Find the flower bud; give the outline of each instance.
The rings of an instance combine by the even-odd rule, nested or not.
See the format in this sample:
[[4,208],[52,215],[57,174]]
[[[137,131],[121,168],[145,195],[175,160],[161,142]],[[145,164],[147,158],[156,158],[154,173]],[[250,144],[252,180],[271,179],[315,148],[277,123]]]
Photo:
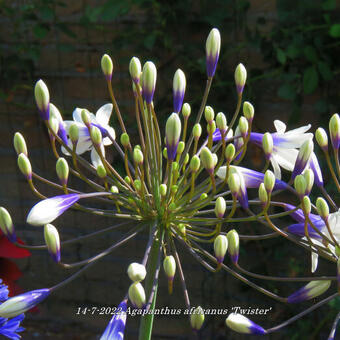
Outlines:
[[163,150],[163,155],[165,159],[168,159],[167,150],[166,146]]
[[177,154],[180,155],[183,153],[185,147],[185,143],[182,141],[180,142],[179,142],[177,150]]
[[208,134],[213,134],[216,130],[216,124],[214,120],[212,121],[210,122],[212,123],[207,124],[207,130]]
[[241,187],[241,183],[240,176],[236,173],[232,173],[234,174],[230,174],[228,180],[228,185],[233,195],[237,195],[239,192]]
[[3,233],[9,240],[9,241],[14,242],[16,241],[16,236],[14,226],[12,220],[12,219],[9,213],[4,207],[0,207],[0,228]]
[[189,154],[187,153],[184,158],[183,163],[184,167],[189,161]]
[[62,157],[58,159],[56,163],[56,169],[57,175],[62,185],[66,185],[68,180],[69,172],[69,167],[67,161],[63,158]]
[[316,201],[316,205],[317,211],[319,215],[323,220],[327,220],[329,215],[329,208],[327,202],[322,197],[318,197]]
[[48,224],[44,226],[44,236],[48,251],[52,258],[56,263],[60,263],[60,240],[58,231],[52,224]]
[[337,277],[338,287],[338,291],[340,291],[340,257],[338,257],[337,264]]
[[71,124],[68,132],[69,134],[69,136],[73,144],[77,144],[79,137],[79,129],[76,123],[72,123],[74,124]]
[[[50,129],[55,133],[53,134],[58,134],[59,124],[57,119],[52,116],[50,116],[49,121],[49,125]],[[53,140],[55,138],[51,132],[49,131],[50,136]]]
[[186,86],[186,78],[184,72],[180,69],[179,69],[175,72],[173,80],[173,98],[174,112],[179,113],[182,107]]
[[245,117],[241,116],[239,120],[239,125],[238,123],[239,130],[243,138],[245,138],[246,137],[248,132],[249,126],[248,122]]
[[228,145],[225,150],[225,156],[226,160],[230,163],[233,159],[235,155],[235,146],[232,144],[228,144]]
[[316,130],[315,135],[316,139],[318,144],[323,151],[327,152],[328,148],[328,137],[326,131],[322,128],[320,127]]
[[133,153],[133,158],[135,163],[138,164],[143,164],[144,156],[142,152],[139,148],[135,147]]
[[134,83],[134,84],[138,84],[140,80],[141,74],[141,63],[139,59],[140,58],[134,57],[130,60],[129,69],[130,75]]
[[333,148],[336,150],[338,150],[340,145],[340,118],[338,114],[333,114],[329,122],[329,131],[332,144]]
[[304,179],[305,177],[306,185],[306,195],[308,195],[310,194],[313,187],[314,181],[314,172],[310,169],[306,169],[303,173]]
[[179,224],[178,226],[178,230],[181,236],[184,237],[186,236],[186,226],[183,224]]
[[176,210],[177,208],[177,207],[176,203],[173,202],[169,204],[169,210],[172,212]]
[[213,28],[210,32],[207,38],[206,43],[206,64],[207,74],[208,78],[213,77],[215,73],[217,64],[219,57],[221,43],[221,39],[219,30],[215,28]]
[[117,186],[111,186],[110,191],[115,194],[119,193],[119,190]]
[[166,194],[167,190],[167,185],[165,184],[161,184],[160,187],[160,193],[163,198]]
[[202,128],[200,124],[198,123],[194,125],[193,130],[193,135],[196,140],[199,139],[202,133]]
[[125,176],[124,179],[124,180],[129,186],[131,183],[131,181],[129,176]]
[[185,119],[186,119],[190,116],[191,112],[191,108],[189,103],[184,103],[182,109],[182,114]]
[[100,146],[102,142],[102,135],[100,129],[95,126],[91,126],[90,132],[90,136],[92,141],[94,145]]
[[134,183],[134,187],[135,187],[137,191],[141,191],[142,187],[142,185],[141,180],[137,179],[135,179],[133,183]]
[[267,191],[267,193],[271,193],[275,185],[275,176],[272,171],[268,170],[265,173],[264,180],[264,184],[265,188]]
[[200,197],[200,201],[201,199],[202,201],[206,199],[207,199],[208,196],[207,193],[202,193]]
[[212,107],[208,106],[206,106],[205,109],[204,113],[206,121],[209,123],[211,123],[214,119],[214,111]]
[[200,157],[203,166],[208,172],[208,173],[212,174],[214,170],[214,159],[210,150],[206,147],[204,147],[201,152]]
[[97,167],[96,172],[99,178],[103,179],[106,178],[107,174],[105,167],[101,164],[100,163]]
[[221,218],[223,218],[224,215],[226,210],[226,203],[224,198],[220,196],[220,197],[217,198],[215,204],[215,211],[216,217]]
[[216,153],[214,153],[212,155],[214,164],[214,168],[217,164],[218,162],[218,157]]
[[194,309],[192,314],[190,315],[190,319],[191,327],[195,330],[197,331],[200,330],[204,322],[205,317],[204,315],[204,311],[199,305],[198,307]]
[[126,148],[127,148],[130,142],[129,135],[126,133],[122,133],[121,137],[120,138],[121,143],[125,149]]
[[265,154],[266,159],[269,160],[271,157],[273,149],[273,139],[271,134],[267,132],[263,135],[262,142],[262,144],[263,150]]
[[32,176],[32,169],[31,164],[28,158],[25,154],[21,153],[22,154],[19,154],[17,161],[19,168],[22,173],[26,178],[27,180],[31,180]]
[[243,105],[243,113],[245,117],[248,121],[248,122],[252,122],[254,115],[254,108],[253,106],[250,102],[246,101],[245,101]]
[[305,179],[303,175],[299,175],[294,178],[294,183],[295,191],[296,189],[298,196],[299,194],[300,199],[305,195],[306,191],[306,187],[307,187]]
[[28,156],[27,148],[25,140],[21,133],[17,132],[14,135],[13,143],[14,145],[15,150],[17,154],[18,155],[22,153],[26,156]]
[[299,290],[292,294],[287,298],[287,302],[290,303],[297,303],[308,300],[312,299],[322,294],[329,289],[329,288],[331,284],[331,280],[317,280],[309,283],[305,286],[299,289]]
[[50,294],[50,289],[44,288],[46,289],[40,289],[27,292],[10,298],[4,302],[0,306],[0,317],[5,318],[11,318],[19,315],[29,310],[34,307],[46,298]]
[[197,172],[199,170],[200,166],[200,158],[196,155],[194,155],[191,160],[190,163],[190,168],[192,172]]
[[308,196],[304,196],[302,200],[302,204],[303,210],[307,213],[305,214],[309,215],[311,211],[311,202]]
[[226,320],[226,325],[231,329],[239,333],[250,334],[262,335],[266,334],[266,330],[265,330],[260,326],[256,324],[241,314],[235,313],[230,313]]
[[137,263],[131,263],[128,267],[127,272],[129,277],[133,282],[137,282],[142,281],[145,279],[146,275],[146,269],[144,265]]
[[313,151],[314,145],[312,140],[306,140],[302,145],[297,156],[297,157],[292,174],[292,179],[293,179],[298,175],[302,173],[309,161],[311,157]]
[[89,126],[91,122],[90,119],[89,113],[88,110],[84,109],[82,110],[81,111],[81,118],[83,122],[86,126]]
[[138,308],[143,308],[144,305],[146,301],[145,292],[143,287],[140,282],[134,282],[129,288],[128,292],[129,298],[131,303]]
[[168,119],[166,123],[166,135],[167,155],[169,160],[173,160],[175,159],[178,145],[181,132],[181,122],[179,117],[177,113],[172,113],[170,117]]
[[239,254],[239,236],[236,230],[232,229],[234,230],[230,230],[227,234],[228,246],[228,252],[232,261],[234,264],[238,262]]
[[220,133],[225,133],[227,129],[227,121],[226,117],[223,112],[219,112],[216,117],[216,124],[217,128],[222,132]]
[[215,256],[218,262],[218,263],[222,263],[224,259],[225,255],[227,251],[228,245],[228,241],[226,236],[222,235],[219,235],[215,238],[214,243],[214,250]]
[[104,54],[101,59],[101,68],[103,73],[108,81],[111,81],[113,72],[113,64],[111,58],[108,54]]
[[258,190],[259,198],[263,206],[265,206],[268,202],[268,195],[266,190],[265,187],[264,183],[261,183],[259,187],[259,192]]
[[169,279],[173,280],[176,270],[176,263],[174,258],[171,254],[170,256],[166,256],[163,262],[163,266],[165,273]]
[[235,78],[235,82],[237,90],[237,93],[240,95],[243,91],[246,81],[247,76],[247,72],[246,69],[242,63],[241,63],[236,67],[234,76]]
[[42,119],[44,120],[48,120],[49,118],[49,112],[50,98],[48,89],[45,83],[40,79],[36,84],[34,90],[35,97],[36,103]]
[[147,104],[151,104],[152,103],[155,89],[157,76],[157,71],[155,66],[153,62],[149,61],[144,64],[143,68],[142,77],[142,93],[145,100]]

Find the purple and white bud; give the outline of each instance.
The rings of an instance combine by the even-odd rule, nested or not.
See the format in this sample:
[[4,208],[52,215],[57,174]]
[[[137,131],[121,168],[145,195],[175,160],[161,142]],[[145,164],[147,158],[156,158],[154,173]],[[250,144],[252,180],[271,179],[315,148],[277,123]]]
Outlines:
[[306,140],[302,145],[298,153],[297,157],[292,174],[292,179],[295,179],[296,176],[302,173],[309,161],[313,152],[314,144],[312,140]]
[[50,289],[45,288],[41,289],[35,290],[15,296],[0,304],[0,317],[5,318],[11,318],[21,314],[29,310],[34,307],[45,299],[50,293]]
[[287,298],[287,302],[290,303],[297,303],[308,300],[312,299],[322,294],[328,290],[330,286],[332,281],[330,280],[315,280],[317,281],[312,281],[305,286],[299,289],[299,290],[292,294]]
[[0,228],[4,235],[8,238],[10,242],[15,242],[17,238],[16,237],[15,231],[11,216],[10,215],[8,211],[4,207],[0,207]]
[[44,120],[48,120],[50,118],[49,117],[50,98],[48,89],[45,83],[40,79],[36,84],[34,90],[35,98],[38,109],[42,119]]
[[168,279],[168,289],[170,294],[172,294],[173,286],[173,282],[176,271],[176,263],[175,258],[171,255],[164,257],[163,266],[163,268],[166,275]]
[[201,328],[204,322],[205,317],[204,312],[204,310],[199,306],[196,308],[195,308],[190,316],[190,320],[191,326],[195,331],[199,331]]
[[172,113],[168,119],[166,123],[166,137],[167,155],[168,159],[173,161],[176,157],[177,149],[181,133],[181,121],[178,114],[176,113]]
[[329,128],[330,136],[333,148],[335,149],[333,150],[338,150],[340,145],[340,118],[338,114],[336,113],[335,115],[334,113],[329,122]]
[[321,147],[324,152],[327,152],[328,150],[328,139],[326,131],[322,128],[320,127],[316,130],[315,135],[315,137],[319,146]]
[[306,190],[305,194],[308,196],[311,192],[313,187],[314,181],[314,173],[312,169],[305,169],[305,172],[304,170],[303,175],[305,179],[306,183]]
[[186,78],[184,72],[180,69],[179,69],[175,72],[173,80],[173,100],[174,112],[179,113],[181,110],[183,102],[186,86]]
[[266,330],[241,314],[235,313],[230,313],[226,320],[226,325],[231,329],[239,333],[248,334],[262,335],[266,334]]
[[151,104],[153,100],[156,83],[157,77],[157,71],[155,66],[153,62],[149,61],[144,64],[143,68],[142,77],[142,94],[147,104]]
[[247,72],[246,69],[242,63],[240,63],[236,68],[234,73],[235,81],[237,92],[239,95],[243,92],[246,81],[247,76]]
[[267,132],[263,135],[262,142],[262,147],[265,154],[266,160],[270,160],[273,150],[273,140],[272,135],[268,132]]
[[214,250],[215,256],[218,262],[218,263],[222,263],[223,261],[228,248],[228,240],[226,236],[224,235],[219,235],[215,238],[214,243]]
[[111,81],[113,72],[113,63],[111,58],[108,54],[104,54],[101,59],[101,67],[103,74],[104,74],[107,81]]
[[213,174],[214,169],[215,165],[214,164],[214,158],[210,150],[206,147],[204,147],[201,152],[200,155],[201,162],[204,168],[206,169],[209,174]]
[[146,300],[145,292],[143,287],[141,283],[139,282],[134,282],[129,288],[128,293],[130,301],[135,307],[139,308],[143,308],[145,304]]
[[129,67],[129,69],[130,75],[134,83],[135,84],[139,84],[140,79],[141,75],[141,63],[138,57],[133,57],[130,62]]
[[232,229],[234,230],[230,230],[227,234],[228,246],[228,252],[233,263],[235,264],[238,262],[239,256],[239,236],[236,230]]
[[217,198],[215,204],[215,211],[216,217],[221,218],[223,218],[226,210],[226,202],[224,198],[220,196],[220,197]]
[[61,140],[62,140],[65,145],[68,145],[67,133],[65,127],[65,125],[59,110],[58,109],[55,105],[51,103],[50,106],[50,118],[52,117],[57,120],[58,123],[57,134]]
[[221,40],[219,29],[213,28],[210,32],[206,41],[206,64],[207,74],[208,78],[213,77],[215,73],[220,52]]
[[58,231],[52,224],[48,224],[44,226],[44,236],[48,251],[52,258],[56,263],[60,263],[60,239]]

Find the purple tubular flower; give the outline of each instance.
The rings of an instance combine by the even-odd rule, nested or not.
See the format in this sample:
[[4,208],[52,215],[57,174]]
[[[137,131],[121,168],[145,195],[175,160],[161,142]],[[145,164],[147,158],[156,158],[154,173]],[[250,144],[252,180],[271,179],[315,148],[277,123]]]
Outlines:
[[63,141],[65,145],[68,145],[68,140],[66,131],[64,125],[63,121],[60,121],[59,124],[58,131],[57,135],[58,133],[59,138]]
[[126,322],[127,314],[126,315],[127,307],[127,300],[123,300],[119,305],[116,312],[113,316],[104,332],[101,337],[100,340],[123,340],[124,338],[124,331]]

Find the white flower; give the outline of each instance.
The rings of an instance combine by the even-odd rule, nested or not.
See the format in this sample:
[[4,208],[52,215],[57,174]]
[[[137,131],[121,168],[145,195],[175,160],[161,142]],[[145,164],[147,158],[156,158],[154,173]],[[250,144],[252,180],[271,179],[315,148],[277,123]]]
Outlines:
[[[69,129],[72,124],[76,124],[79,130],[79,137],[76,149],[76,154],[82,154],[88,151],[91,151],[91,158],[92,164],[96,167],[101,164],[101,160],[92,143],[88,129],[82,120],[81,116],[82,108],[76,108],[73,113],[73,120],[68,120],[64,121],[65,127],[68,134]],[[113,128],[109,126],[109,122],[112,111],[113,105],[111,104],[106,104],[99,108],[95,116],[92,112],[88,112],[89,119],[91,124],[99,128],[102,133],[103,137],[103,142],[101,146],[101,151],[105,157],[105,151],[104,146],[110,145],[115,138],[115,132]],[[62,152],[67,155],[70,153],[62,146]],[[68,146],[72,149],[72,143],[70,139],[68,141]]]

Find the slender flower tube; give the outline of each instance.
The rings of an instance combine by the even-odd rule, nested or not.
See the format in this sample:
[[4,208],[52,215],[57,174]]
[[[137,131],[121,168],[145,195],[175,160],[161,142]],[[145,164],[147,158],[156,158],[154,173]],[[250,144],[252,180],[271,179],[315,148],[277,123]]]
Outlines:
[[63,213],[81,198],[81,195],[77,194],[68,194],[66,195],[57,196],[43,200],[36,204],[30,211],[27,217],[27,223],[35,226],[39,226],[47,224],[54,220]]
[[218,29],[215,28],[210,31],[206,43],[206,63],[207,75],[209,78],[214,76],[216,70],[217,64],[219,57],[220,52],[221,40],[220,33]]
[[181,122],[178,114],[174,112],[171,115],[168,119],[166,123],[166,133],[165,131],[166,137],[167,153],[168,159],[173,161],[176,157],[176,154],[180,136],[181,132]]
[[143,68],[142,77],[142,94],[147,104],[151,104],[152,103],[155,89],[157,76],[157,71],[155,66],[153,62],[149,61],[144,64]]
[[40,79],[36,84],[34,90],[35,98],[36,102],[41,118],[46,121],[49,119],[50,103],[50,98],[48,89],[45,83]]
[[258,335],[262,335],[266,334],[266,331],[260,326],[250,320],[241,314],[235,313],[230,313],[226,320],[226,325],[233,330],[239,333],[250,334]]
[[178,69],[175,73],[173,80],[173,98],[174,112],[179,113],[181,110],[183,102],[186,86],[186,78],[184,72],[180,69]]
[[127,313],[126,314],[127,308],[127,300],[123,300],[118,306],[117,309],[109,323],[101,337],[100,340],[123,340],[124,338],[124,332],[126,323]]
[[287,302],[290,303],[300,303],[298,302],[309,300],[314,298],[322,294],[326,291],[327,291],[331,284],[331,280],[322,280],[320,281],[313,281],[309,283],[305,286],[299,289],[299,290],[292,294],[287,298]]
[[13,297],[4,302],[0,306],[0,317],[7,318],[15,317],[25,312],[34,307],[45,299],[50,293],[50,289],[44,288],[45,289],[40,289],[27,292]]

